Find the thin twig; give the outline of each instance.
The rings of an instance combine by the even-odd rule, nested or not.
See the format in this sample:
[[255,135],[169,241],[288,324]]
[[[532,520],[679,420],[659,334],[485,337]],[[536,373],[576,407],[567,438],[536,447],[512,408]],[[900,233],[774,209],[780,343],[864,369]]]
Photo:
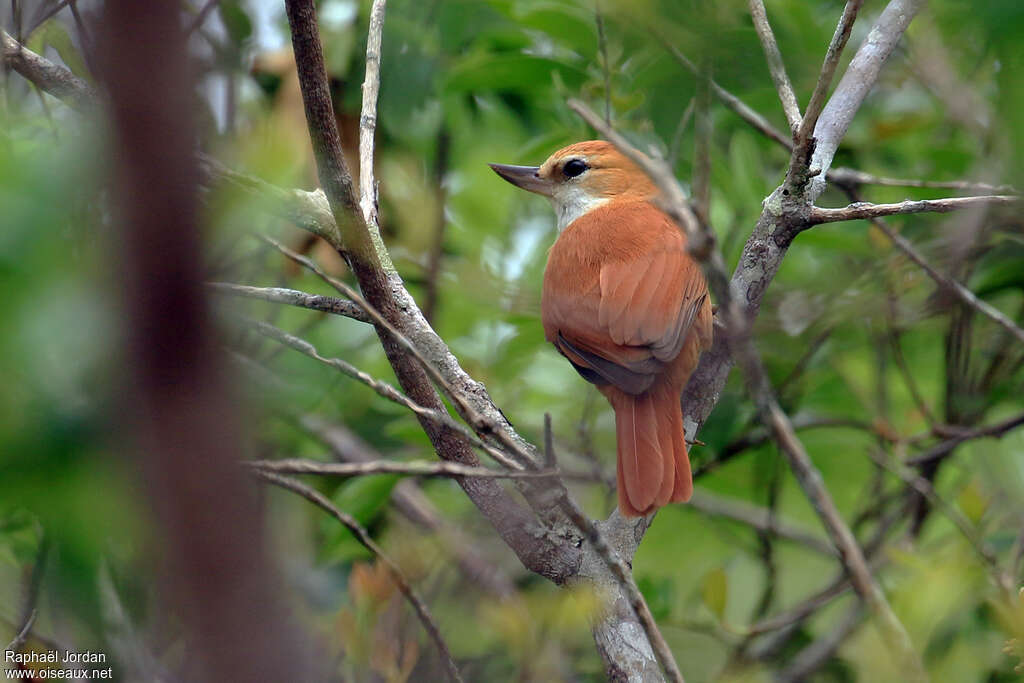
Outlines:
[[936,492],[934,486],[926,479],[900,463],[890,461],[877,451],[871,448],[869,455],[877,465],[890,472],[927,499],[932,506],[940,509],[964,537],[992,574],[1006,598],[1013,594],[1014,579],[1003,570],[994,551],[983,539],[965,516]]
[[382,461],[372,461],[356,463],[328,463],[305,459],[268,460],[246,461],[245,466],[264,471],[288,474],[312,474],[339,477],[347,477],[383,474],[397,474],[413,476],[444,477],[469,477],[502,479],[559,477],[562,473],[552,469],[524,471],[520,470],[494,470],[481,467],[475,467],[447,461],[437,462],[416,461],[408,462]]
[[487,453],[498,462],[512,470],[521,470],[523,466],[508,458],[505,454],[486,444],[468,429],[454,420],[449,414],[419,405],[392,385],[375,378],[339,358],[330,358],[322,356],[312,344],[265,322],[259,321],[249,321],[250,325],[259,333],[307,356],[339,370],[348,376],[361,382],[383,397],[407,408],[416,415],[453,430],[469,441],[469,443]]
[[295,252],[269,237],[263,237],[266,241],[274,246],[286,256],[312,271],[327,283],[351,299],[366,312],[375,324],[390,334],[395,341],[413,356],[430,378],[440,387],[453,403],[461,417],[479,434],[494,436],[521,464],[518,468],[535,465],[533,454],[503,431],[494,429],[494,425],[477,412],[461,393],[455,389],[434,365],[419,349],[353,288],[341,281],[328,275],[310,259]]
[[[957,296],[963,303],[987,317],[999,325],[1019,341],[1024,343],[1024,331],[1003,313],[978,297],[961,283],[932,266],[915,248],[912,243],[879,218],[873,216],[872,223],[888,237],[909,259],[915,263],[944,290]],[[976,198],[960,198],[964,200],[970,200]],[[1014,202],[1019,202],[1019,198],[1014,198]]]
[[1021,197],[1010,195],[984,195],[978,196],[947,198],[931,200],[907,200],[898,203],[884,204],[875,204],[864,202],[855,203],[842,208],[828,208],[812,207],[808,218],[809,226],[842,221],[868,219],[894,215],[923,213],[927,212],[944,213],[985,205],[1006,206],[1018,205],[1023,201]]
[[914,466],[922,465],[945,457],[959,445],[967,441],[982,438],[1000,438],[1006,433],[1024,425],[1024,413],[989,426],[965,431],[936,445],[924,453],[907,459],[906,464]]
[[359,204],[365,222],[369,225],[376,226],[378,205],[377,186],[374,175],[374,165],[375,133],[377,118],[377,104],[380,85],[380,68],[382,33],[386,4],[386,0],[374,0],[370,13],[365,63],[365,74],[362,86],[362,101],[359,128],[359,142],[360,164],[359,168],[360,194]]
[[795,150],[807,146],[826,102],[826,98],[843,50],[849,38],[854,22],[863,0],[848,0],[826,53],[818,80],[794,138]]
[[734,500],[697,489],[689,503],[690,507],[704,514],[723,517],[742,523],[762,532],[797,543],[829,557],[837,557],[836,549],[826,539],[798,527],[790,523],[781,520],[768,509],[739,500]]
[[231,283],[211,282],[206,284],[211,291],[219,294],[263,300],[272,303],[283,304],[339,315],[370,324],[372,320],[359,305],[352,301],[323,295],[317,295],[291,289],[274,287],[256,287]]
[[768,20],[763,0],[749,0],[749,7],[753,23],[764,50],[767,63],[788,123],[793,134],[797,131],[801,122],[801,115],[797,101],[777,44]]
[[291,491],[301,496],[328,513],[346,527],[364,547],[376,556],[381,563],[385,565],[399,590],[409,602],[437,649],[450,679],[454,681],[462,681],[449,649],[440,632],[437,625],[426,604],[411,585],[397,565],[377,544],[362,525],[353,517],[342,511],[316,490],[296,480],[269,472],[256,470],[256,476],[274,485]]

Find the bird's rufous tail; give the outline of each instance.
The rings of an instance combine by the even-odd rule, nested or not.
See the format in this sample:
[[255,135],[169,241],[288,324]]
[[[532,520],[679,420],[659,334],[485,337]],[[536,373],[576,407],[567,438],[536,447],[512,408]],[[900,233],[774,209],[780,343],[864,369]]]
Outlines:
[[618,452],[617,461],[618,503],[620,511],[624,516],[643,516],[670,502],[686,502],[691,497],[693,488],[690,465],[685,443],[679,391],[668,386],[656,386],[641,395],[630,395],[613,388],[605,391],[615,411]]

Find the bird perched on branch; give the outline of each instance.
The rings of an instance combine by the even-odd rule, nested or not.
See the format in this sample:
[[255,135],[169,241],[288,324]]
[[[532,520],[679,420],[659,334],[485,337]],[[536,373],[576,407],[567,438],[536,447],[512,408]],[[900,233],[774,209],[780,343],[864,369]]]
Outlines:
[[699,265],[687,254],[685,237],[673,221],[655,205],[658,189],[641,169],[606,141],[585,141],[555,151],[540,167],[490,164],[498,175],[520,188],[549,197],[555,209],[560,234],[549,254],[543,285],[542,319],[546,337],[586,380],[594,384],[610,402],[616,414],[618,505],[625,516],[643,516],[670,502],[688,501],[692,493],[692,477],[684,436],[680,395],[701,354],[712,342],[712,307]]

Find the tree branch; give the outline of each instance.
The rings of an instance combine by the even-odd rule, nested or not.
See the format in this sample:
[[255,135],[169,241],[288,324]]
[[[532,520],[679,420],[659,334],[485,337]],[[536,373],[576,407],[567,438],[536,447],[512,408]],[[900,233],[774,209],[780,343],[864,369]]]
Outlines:
[[814,127],[815,148],[810,163],[811,168],[820,169],[821,173],[810,180],[809,196],[812,202],[823,192],[825,185],[825,174],[829,169],[835,153],[852,120],[868,93],[877,81],[880,71],[902,36],[912,19],[925,4],[927,0],[891,0],[876,21],[865,40],[857,51]]
[[365,323],[372,322],[371,318],[355,302],[339,298],[313,294],[285,288],[271,287],[255,287],[231,283],[211,282],[206,284],[210,290],[218,294],[263,300],[272,303],[283,304],[340,315]]
[[877,218],[884,216],[931,212],[936,213],[946,213],[985,205],[1008,206],[1016,205],[1022,202],[1021,197],[1006,195],[984,195],[978,196],[948,198],[929,200],[907,200],[898,203],[884,204],[875,204],[864,202],[855,203],[842,208],[828,208],[812,207],[808,219],[808,227],[815,225],[842,221]]
[[788,123],[791,130],[794,134],[799,128],[802,118],[796,98],[773,33],[768,20],[763,0],[749,0],[749,8],[754,26],[763,47],[771,76],[774,83]]
[[504,479],[553,477],[562,475],[556,470],[494,470],[482,467],[474,467],[448,462],[398,462],[385,460],[356,463],[328,463],[305,459],[280,459],[269,460],[245,461],[244,465],[261,471],[288,474],[312,474],[339,477],[349,477],[382,474],[397,474],[413,476],[444,477],[474,477]]
[[360,206],[365,223],[379,233],[377,212],[378,208],[377,185],[374,175],[374,140],[377,117],[377,103],[380,84],[380,68],[382,33],[386,4],[386,0],[374,0],[370,13],[366,52],[364,81],[362,85],[362,101],[359,128],[359,144],[360,164],[359,168],[360,188]]
[[794,150],[801,150],[794,156],[794,160],[802,164],[806,162],[806,152],[810,151],[809,143],[825,104],[827,94],[844,48],[849,38],[855,18],[864,0],[848,0],[826,53],[818,79],[794,138]]

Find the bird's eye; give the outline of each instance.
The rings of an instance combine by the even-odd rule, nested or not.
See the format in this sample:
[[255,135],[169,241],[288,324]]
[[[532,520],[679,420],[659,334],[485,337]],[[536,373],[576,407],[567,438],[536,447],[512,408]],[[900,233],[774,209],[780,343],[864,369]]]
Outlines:
[[588,169],[587,163],[580,159],[571,159],[564,164],[563,173],[567,178],[572,178],[580,175]]

